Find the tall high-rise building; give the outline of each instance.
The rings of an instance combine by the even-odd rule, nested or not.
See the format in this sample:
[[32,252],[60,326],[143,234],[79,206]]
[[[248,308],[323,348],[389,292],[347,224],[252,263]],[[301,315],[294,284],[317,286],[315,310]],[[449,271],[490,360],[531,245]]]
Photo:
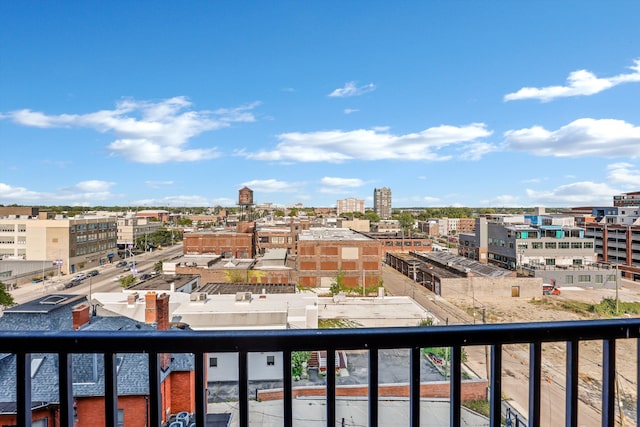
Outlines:
[[380,188],[374,188],[374,212],[379,215],[381,219],[387,219],[391,217],[392,207],[392,199],[391,190],[386,187]]

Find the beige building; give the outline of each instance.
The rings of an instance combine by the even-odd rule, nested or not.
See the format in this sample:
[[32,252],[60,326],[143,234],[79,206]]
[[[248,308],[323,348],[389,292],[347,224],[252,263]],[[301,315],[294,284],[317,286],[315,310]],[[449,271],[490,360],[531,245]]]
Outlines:
[[134,246],[137,239],[138,239],[154,233],[160,229],[163,225],[161,222],[155,220],[153,221],[147,217],[127,217],[123,218],[118,218],[117,223],[118,227],[117,236],[117,244],[123,246],[133,244]]
[[347,198],[345,199],[337,200],[337,215],[340,215],[344,213],[350,213],[354,212],[365,213],[364,200],[359,199],[355,198]]
[[77,217],[69,218],[42,212],[37,217],[22,215],[9,215],[0,217],[0,257],[5,259],[44,260],[51,261],[58,265],[62,274],[73,273],[78,270],[100,265],[109,262],[116,254],[117,222],[115,217]]
[[361,232],[365,232],[365,233],[370,231],[370,220],[366,219],[362,219],[354,218],[352,219],[338,218],[336,224],[337,228],[347,228],[356,231]]

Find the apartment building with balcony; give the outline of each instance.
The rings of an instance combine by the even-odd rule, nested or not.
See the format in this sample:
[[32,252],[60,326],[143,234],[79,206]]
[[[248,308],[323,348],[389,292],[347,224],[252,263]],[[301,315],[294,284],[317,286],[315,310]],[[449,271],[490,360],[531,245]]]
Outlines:
[[636,191],[632,192],[628,192],[613,196],[613,207],[629,207],[640,206],[640,191]]
[[499,216],[495,218],[480,217],[476,219],[475,234],[459,234],[458,254],[478,261],[482,263],[490,263],[506,269],[514,270],[525,267],[550,266],[582,266],[596,263],[597,259],[594,246],[594,240],[586,236],[585,229],[571,225],[573,219],[568,217],[549,218],[545,221],[540,221],[541,225],[533,225],[522,216]]
[[40,211],[37,216],[17,215],[7,215],[0,218],[0,257],[36,261],[46,261],[58,265],[62,274],[73,273],[79,269],[89,268],[111,262],[117,251],[117,217],[78,216],[69,218],[64,216]]
[[634,280],[640,280],[640,206],[616,206],[612,207],[592,207],[592,221],[585,221],[583,225],[586,236],[594,239],[595,251],[600,262],[614,266],[621,271],[624,277]]

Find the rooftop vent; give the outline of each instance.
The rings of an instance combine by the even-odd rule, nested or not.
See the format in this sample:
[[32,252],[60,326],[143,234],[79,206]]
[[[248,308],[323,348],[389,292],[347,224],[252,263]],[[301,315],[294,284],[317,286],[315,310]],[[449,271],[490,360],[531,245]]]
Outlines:
[[236,294],[235,301],[238,302],[250,302],[251,300],[251,296],[252,296],[251,292],[237,292]]

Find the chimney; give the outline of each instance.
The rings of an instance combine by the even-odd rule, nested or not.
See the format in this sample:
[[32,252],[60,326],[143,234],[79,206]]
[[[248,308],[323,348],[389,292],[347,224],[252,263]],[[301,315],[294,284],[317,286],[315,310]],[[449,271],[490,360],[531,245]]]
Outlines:
[[90,309],[89,305],[83,304],[72,309],[72,326],[73,330],[77,330],[86,324],[88,324],[90,320]]
[[147,292],[145,295],[145,323],[149,324],[157,322],[157,313],[156,296],[156,292]]
[[130,305],[135,305],[138,298],[138,294],[139,293],[136,292],[128,294],[127,299],[127,304]]
[[156,315],[157,313],[156,321],[158,330],[169,330],[169,301],[170,295],[163,293],[157,297],[156,304]]
[[150,324],[156,324],[157,330],[169,330],[169,295],[165,293],[158,295],[154,292],[148,292],[145,296],[145,323]]

